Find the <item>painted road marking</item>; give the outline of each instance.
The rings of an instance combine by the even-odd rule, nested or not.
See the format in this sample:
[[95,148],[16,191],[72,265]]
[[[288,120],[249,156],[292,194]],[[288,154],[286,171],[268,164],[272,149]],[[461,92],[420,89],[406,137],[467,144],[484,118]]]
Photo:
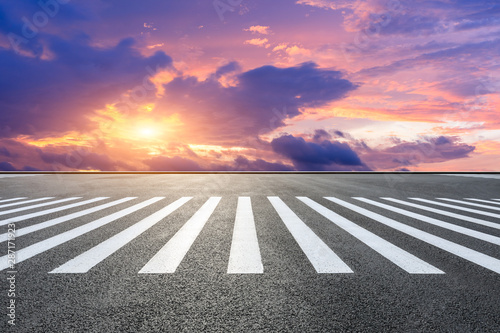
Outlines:
[[317,273],[353,273],[350,267],[343,261],[297,216],[279,197],[268,197],[269,200],[285,225],[296,241],[315,269]]
[[341,200],[337,198],[335,202],[362,215],[366,216],[387,226],[430,244],[450,253],[476,264],[500,274],[500,260],[479,252],[423,231],[370,211]]
[[493,204],[500,205],[500,202],[498,202],[487,200],[478,199],[470,198],[465,198],[466,200],[470,200],[480,202],[488,203]]
[[462,220],[473,223],[489,227],[497,229],[500,229],[500,224],[480,219],[464,215],[454,213],[430,207],[412,203],[392,198],[382,197],[382,199],[394,202],[428,211],[447,216]]
[[229,274],[256,274],[263,273],[263,266],[259,247],[250,197],[239,197],[237,207],[230,254],[227,272]]
[[[150,205],[160,200],[164,199],[164,197],[155,197],[145,201],[94,221],[52,237],[39,242],[17,251],[16,254],[16,264],[37,255],[89,232],[105,225],[120,218],[130,214],[140,209]],[[0,271],[9,267],[8,256],[4,256],[0,257]]]
[[488,206],[488,205],[473,203],[465,201],[452,199],[444,198],[437,198],[435,199],[443,200],[456,203],[463,204],[464,204],[477,207],[490,209],[492,210],[496,210],[500,211],[500,207]]
[[[17,229],[15,234],[16,238],[33,232],[53,226],[76,218],[80,217],[111,207],[131,200],[137,197],[128,197],[114,201],[98,206],[64,216],[52,219],[42,223],[37,224],[23,228]],[[0,235],[0,242],[5,242],[8,238],[8,233]]]
[[[402,269],[411,274],[444,274],[444,272],[404,250],[363,228],[329,209],[306,197],[296,197],[301,201],[347,232]],[[336,203],[338,199],[331,197],[325,197],[325,199],[332,201]]]
[[68,205],[50,209],[33,213],[20,216],[13,217],[5,220],[0,221],[0,226],[5,225],[11,223],[22,221],[35,217],[37,217],[72,208],[77,207],[106,199],[109,197],[99,197],[91,199],[84,201],[75,203]]
[[72,198],[67,198],[48,202],[40,204],[24,207],[8,210],[0,212],[0,215],[3,215],[10,214],[22,211],[29,210],[42,207],[53,205],[65,202],[74,200],[81,199],[81,197],[70,197]]
[[488,242],[498,245],[500,245],[500,237],[498,237],[463,227],[419,214],[374,201],[372,200],[360,197],[353,197],[354,199],[362,201],[385,209],[398,213],[402,215],[408,216],[421,221],[453,231]]
[[27,199],[27,197],[17,197],[19,198],[15,198],[0,200],[0,203],[2,203],[14,201],[23,199]]
[[49,273],[85,273],[105,259],[133,240],[166,217],[193,198],[191,197],[183,197],[170,204],[162,209],[131,226],[105,241],[78,256],[53,270]]
[[211,197],[181,228],[138,273],[174,273],[187,253],[222,198],[218,197]]
[[4,208],[14,206],[19,205],[36,202],[45,200],[54,199],[54,197],[44,197],[42,198],[33,199],[29,200],[20,202],[12,203],[8,204],[0,205],[0,208]]
[[447,204],[430,200],[419,198],[408,198],[410,199],[432,204],[441,206],[449,208],[461,210],[473,213],[492,217],[499,218],[500,218],[500,214],[497,214],[478,210],[454,205]]

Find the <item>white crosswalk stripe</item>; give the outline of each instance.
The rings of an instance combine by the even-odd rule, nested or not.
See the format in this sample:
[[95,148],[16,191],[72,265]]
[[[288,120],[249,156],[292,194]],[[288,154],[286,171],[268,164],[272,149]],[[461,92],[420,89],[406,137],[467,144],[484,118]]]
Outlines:
[[[155,197],[107,216],[60,234],[31,245],[16,252],[16,262],[18,263],[37,255],[89,232],[136,211],[163,199],[165,197]],[[3,270],[9,267],[9,262],[8,255],[0,257],[0,270]]]
[[16,198],[12,198],[8,199],[0,200],[0,203],[2,203],[14,201],[18,200],[27,199],[27,197],[20,197]]
[[229,259],[227,274],[256,274],[263,273],[263,268],[260,251],[259,247],[250,197],[239,197],[238,202]]
[[[73,208],[103,200],[109,197],[98,197],[95,198],[67,205],[42,211],[24,215],[14,217],[0,221],[0,226],[15,222],[23,221],[32,218],[50,214],[56,212]],[[57,202],[60,203],[61,201]]]
[[318,273],[353,273],[349,266],[340,259],[314,232],[278,197],[268,197],[268,198],[284,223]]
[[[363,215],[367,222],[376,222],[428,244],[494,272],[500,274],[500,256],[484,253],[411,226],[412,220],[419,221],[479,240],[477,244],[481,249],[481,242],[489,246],[500,245],[500,237],[496,234],[473,229],[478,225],[500,230],[500,221],[488,221],[449,211],[456,209],[454,205],[426,199],[410,198],[428,204],[440,204],[443,210],[398,199],[384,197],[380,199],[394,203],[389,204],[363,197],[353,197],[348,201],[334,197],[323,197],[332,203],[327,207],[307,197],[299,197],[291,204],[287,204],[279,197],[269,195],[268,200],[275,212],[275,219],[284,225],[316,272],[325,274],[356,273],[340,257],[356,242],[361,242],[373,250],[375,255],[394,264],[395,272],[400,268],[410,274],[445,274],[441,269],[410,253],[411,249],[403,249],[393,244],[390,238],[383,238],[353,222]],[[200,208],[185,204],[193,197],[181,197],[154,211],[148,216],[67,261],[48,273],[59,274],[77,273],[81,274],[100,267],[101,262],[117,260],[126,246],[130,246],[158,223],[168,223],[172,213],[177,210],[195,209],[194,213],[149,261],[146,257],[138,274],[154,274],[175,273],[197,239],[207,241],[199,235],[211,217],[223,213],[216,210],[223,197],[210,197]],[[63,216],[57,216],[45,221],[35,218],[61,211],[95,203],[110,198],[106,197],[91,198],[69,204],[64,203],[81,197],[61,198],[46,197],[25,201],[26,204],[52,199],[56,200],[7,210],[14,216],[0,221],[0,226],[8,224],[9,232],[0,235],[0,243],[8,241],[71,221],[79,221],[79,226],[16,250],[16,263],[22,262],[69,241],[79,242],[78,237],[110,224],[159,201],[165,197],[156,197],[134,204],[130,202],[138,197],[125,197],[87,208],[81,208]],[[261,255],[261,250],[255,217],[263,212],[266,207],[252,206],[252,197],[238,197],[235,210],[233,231],[231,235],[231,246],[226,254],[228,274],[263,274],[265,270]],[[345,231],[354,237],[346,240],[347,248],[341,248],[337,254],[294,212],[296,205],[304,205],[300,208],[319,214],[317,223],[332,222],[340,232]],[[465,197],[466,201],[444,198],[436,199],[456,203],[464,212],[475,214],[477,210],[461,206],[466,205],[488,209],[499,202]],[[8,254],[0,258],[0,271],[9,268]],[[449,216],[446,221],[427,216],[425,212]],[[448,218],[473,223],[465,228]],[[25,197],[3,199],[8,205]],[[116,211],[106,213],[106,210],[119,205],[127,205]],[[418,213],[394,205],[398,204],[422,211]],[[15,224],[22,221],[32,225],[20,228]],[[398,221],[396,215],[405,217],[406,224]],[[98,218],[90,219],[90,214],[101,212]],[[363,207],[353,204],[352,199],[364,203]],[[31,213],[14,215],[28,209],[34,209]],[[374,210],[385,210],[384,215],[378,214]],[[56,206],[49,209],[38,209],[49,205]],[[330,205],[342,208],[341,213]]]
[[412,212],[388,205],[381,203],[368,199],[360,197],[355,197],[353,198],[376,206],[377,206],[397,213],[417,219],[421,221],[441,227],[450,230],[470,236],[488,242],[498,245],[500,245],[500,237],[498,237],[481,232],[466,228],[450,223]]
[[[49,220],[48,221],[19,229],[16,230],[16,237],[18,237],[37,231],[71,220],[80,217],[123,203],[137,198],[135,197],[127,197],[122,199],[121,199],[104,204],[81,211],[64,216]],[[0,242],[7,241],[8,237],[7,233],[0,235]]]
[[[297,197],[304,203],[359,240],[401,268],[409,273],[416,274],[442,274],[445,273],[431,265],[402,249],[376,235],[352,222],[310,199],[303,197]],[[329,200],[338,203],[336,198],[330,197],[325,198]]]
[[454,209],[465,211],[481,215],[493,217],[498,218],[500,218],[500,214],[497,214],[468,208],[455,205],[446,204],[444,203],[426,199],[420,198],[411,198],[409,199],[416,200],[422,202],[441,206]]
[[482,204],[473,203],[461,200],[452,199],[446,198],[438,198],[436,199],[462,204],[483,208],[491,209],[500,211],[500,207],[496,207]]
[[42,198],[33,199],[29,200],[20,202],[12,203],[8,204],[0,205],[0,208],[12,207],[13,206],[25,204],[41,201],[46,200],[52,199],[55,197],[44,197]]
[[64,202],[80,199],[82,198],[80,197],[70,197],[72,198],[67,198],[48,202],[40,204],[24,207],[2,211],[1,210],[0,215],[3,215],[10,214],[22,211],[29,210],[46,206],[58,204]]
[[500,224],[493,222],[480,219],[460,214],[450,212],[439,209],[434,208],[413,203],[393,198],[382,197],[382,199],[408,206],[435,213],[446,216],[452,217],[461,220],[481,225],[497,229],[500,229]]
[[85,273],[102,261],[153,226],[191,199],[191,197],[184,197],[171,204],[153,214],[103,242],[50,272],[51,273]]
[[138,273],[174,273],[196,239],[218,204],[221,199],[220,197],[211,197],[193,216],[165,245]]
[[445,239],[404,224],[394,220],[349,203],[336,198],[335,202],[360,214],[370,218],[392,228],[439,248],[488,269],[500,274],[500,260],[452,242]]
[[488,203],[493,204],[500,205],[500,202],[498,202],[487,200],[479,199],[469,198],[465,198],[466,200],[470,200],[480,202]]

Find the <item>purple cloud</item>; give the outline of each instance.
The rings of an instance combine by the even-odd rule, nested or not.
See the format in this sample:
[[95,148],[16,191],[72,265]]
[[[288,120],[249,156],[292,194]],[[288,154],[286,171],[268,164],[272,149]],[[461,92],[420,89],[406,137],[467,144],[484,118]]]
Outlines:
[[[134,39],[125,39],[112,48],[99,48],[91,46],[87,38],[83,37],[69,41],[51,36],[48,47],[54,55],[52,59],[47,60],[19,55],[11,50],[0,49],[0,108],[0,137],[14,137],[20,135],[36,135],[42,132],[61,133],[73,130],[84,131],[97,126],[89,120],[87,116],[111,102],[110,98],[118,98],[123,93],[147,81],[149,73],[148,69],[164,68],[172,64],[172,59],[161,51],[149,57],[145,57],[133,48]],[[152,97],[156,91],[150,91]]]
[[[208,142],[240,139],[246,136],[253,136],[269,132],[283,125],[286,118],[293,118],[301,113],[301,108],[322,106],[332,101],[342,99],[351,91],[357,88],[357,85],[343,78],[341,72],[328,69],[322,69],[313,63],[304,63],[297,66],[285,68],[270,66],[259,67],[237,75],[236,77],[238,84],[234,86],[224,87],[215,79],[219,74],[212,76],[204,81],[200,81],[195,77],[177,77],[165,86],[165,95],[158,109],[173,109],[190,121],[195,123],[193,133],[201,136]],[[233,63],[217,69],[216,73],[227,73],[233,71],[238,67]]]
[[69,153],[57,153],[45,152],[38,148],[38,152],[43,162],[44,162],[52,166],[52,169],[58,169],[58,166],[75,170],[95,170],[106,171],[129,170],[133,171],[135,168],[122,161],[113,160],[106,155],[83,151],[73,151]]
[[290,159],[297,170],[313,170],[317,171],[340,170],[368,170],[357,154],[350,148],[348,144],[328,140],[324,140],[320,143],[310,142],[305,141],[303,138],[290,135],[284,135],[275,139],[271,143],[272,149],[277,153]]
[[458,137],[438,136],[440,137],[427,137],[417,141],[411,142],[396,140],[393,146],[383,149],[370,149],[362,154],[363,160],[370,165],[374,165],[381,169],[396,169],[402,167],[416,166],[423,163],[438,163],[456,159],[467,158],[475,149],[475,147],[461,142]]
[[203,170],[201,166],[196,162],[192,160],[185,158],[177,156],[171,157],[162,156],[158,156],[144,161],[143,160],[144,164],[148,165],[150,171],[199,171]]

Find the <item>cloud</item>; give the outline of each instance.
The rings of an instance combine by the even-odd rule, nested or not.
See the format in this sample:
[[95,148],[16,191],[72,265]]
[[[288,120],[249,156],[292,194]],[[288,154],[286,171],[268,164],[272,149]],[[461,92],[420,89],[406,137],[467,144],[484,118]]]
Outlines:
[[284,135],[271,141],[271,148],[277,153],[290,159],[297,170],[311,170],[315,171],[342,170],[368,170],[357,154],[350,148],[348,144],[333,141],[325,140],[318,143],[305,141],[302,137],[295,137],[292,135]]
[[227,64],[222,66],[218,68],[217,69],[215,73],[216,78],[220,78],[219,77],[227,74],[236,72],[241,70],[241,67],[238,62],[234,61],[232,61]]
[[273,52],[276,52],[282,50],[286,50],[288,48],[288,44],[286,43],[281,43],[279,44],[273,48]]
[[56,169],[59,166],[73,170],[98,170],[102,171],[135,170],[135,168],[125,162],[113,160],[107,155],[84,151],[85,150],[75,150],[68,153],[58,153],[46,152],[38,148],[38,152],[43,162],[49,164]]
[[371,0],[341,0],[337,1],[331,0],[299,0],[295,3],[325,9],[344,10],[344,27],[350,31],[371,31],[376,30],[378,35],[397,35],[415,36],[440,34],[447,31],[456,31],[469,30],[500,25],[500,7],[497,1],[443,0],[429,1],[419,1],[403,0],[393,1]]
[[266,38],[255,38],[253,39],[247,40],[243,43],[246,44],[267,48],[271,45],[267,43],[270,41]]
[[5,147],[0,147],[0,155],[7,157],[12,157],[12,155],[9,150]]
[[266,161],[262,159],[257,159],[252,161],[242,156],[238,156],[234,161],[234,165],[230,167],[232,170],[237,171],[241,170],[242,171],[293,171],[294,169],[293,167],[280,163],[271,163]]
[[185,158],[177,156],[173,157],[160,156],[145,160],[142,162],[147,165],[150,171],[199,171],[203,170],[198,163],[192,160]]
[[348,7],[350,5],[348,0],[343,0],[335,1],[331,0],[297,0],[296,3],[298,4],[311,6],[326,9],[332,9],[334,10]]
[[[89,130],[97,126],[87,118],[97,109],[102,108],[129,90],[146,85],[154,87],[148,80],[150,76],[148,69],[164,68],[172,65],[172,59],[160,51],[149,57],[145,57],[133,48],[134,40],[129,38],[110,48],[100,48],[91,46],[85,38],[68,41],[51,36],[48,47],[53,54],[53,58],[49,60],[23,56],[11,50],[0,49],[0,108],[0,137],[14,137],[20,135],[38,135],[42,132],[61,133],[74,130],[79,131]],[[153,88],[150,92],[151,97],[157,90]]]
[[270,31],[270,27],[268,26],[264,26],[256,25],[251,27],[247,29],[244,29],[244,31],[249,31],[255,34],[256,33],[267,35],[271,33]]
[[295,169],[288,165],[277,163],[268,162],[262,159],[250,160],[243,156],[237,156],[231,164],[231,162],[222,164],[206,163],[205,167],[200,166],[200,164],[194,160],[177,156],[171,157],[159,156],[144,161],[145,164],[149,166],[150,171],[292,171]]
[[372,165],[379,169],[389,170],[404,167],[417,166],[424,163],[437,163],[470,157],[470,155],[475,149],[475,147],[461,142],[459,137],[454,136],[440,136],[436,137],[425,137],[416,141],[410,142],[397,139],[394,145],[383,149],[372,149],[366,152],[361,155],[363,159],[368,165]]
[[286,53],[291,56],[310,56],[312,55],[312,51],[308,49],[299,47],[299,46],[294,45],[294,46],[286,48]]
[[333,137],[328,132],[322,129],[316,129],[313,137],[313,141],[317,142],[321,142],[325,140],[329,140]]
[[[263,66],[235,75],[236,85],[223,86],[212,76],[203,81],[193,76],[177,77],[164,86],[165,90],[163,99],[157,105],[158,110],[176,110],[182,120],[190,130],[189,139],[193,143],[197,141],[204,144],[244,141],[248,137],[252,137],[269,132],[285,124],[285,120],[301,114],[301,108],[322,106],[345,97],[348,93],[356,89],[357,85],[343,78],[342,72],[329,69],[322,69],[313,63],[304,63],[298,66],[283,68],[272,66]],[[229,69],[234,69],[235,65],[231,65]],[[227,71],[219,69],[218,73]]]
[[477,66],[481,66],[484,63],[489,61],[492,55],[500,53],[500,39],[494,40],[490,40],[478,42],[466,43],[453,47],[447,48],[433,52],[425,53],[413,58],[408,58],[395,61],[387,65],[372,67],[360,71],[359,74],[371,76],[375,76],[386,75],[405,70],[410,70],[427,66],[439,67],[446,66],[447,69],[451,66],[455,66],[459,69],[464,70],[462,63],[466,63],[470,72],[477,69],[473,64],[477,63]]
[[17,171],[17,170],[11,163],[7,162],[0,162],[0,171]]

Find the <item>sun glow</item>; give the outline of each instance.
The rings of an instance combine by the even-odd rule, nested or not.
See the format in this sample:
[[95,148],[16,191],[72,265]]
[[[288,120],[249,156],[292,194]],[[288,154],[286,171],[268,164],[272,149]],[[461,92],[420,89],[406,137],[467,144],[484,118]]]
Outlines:
[[146,138],[150,138],[154,137],[158,135],[158,131],[155,129],[151,127],[143,127],[138,130],[139,135],[142,137]]

